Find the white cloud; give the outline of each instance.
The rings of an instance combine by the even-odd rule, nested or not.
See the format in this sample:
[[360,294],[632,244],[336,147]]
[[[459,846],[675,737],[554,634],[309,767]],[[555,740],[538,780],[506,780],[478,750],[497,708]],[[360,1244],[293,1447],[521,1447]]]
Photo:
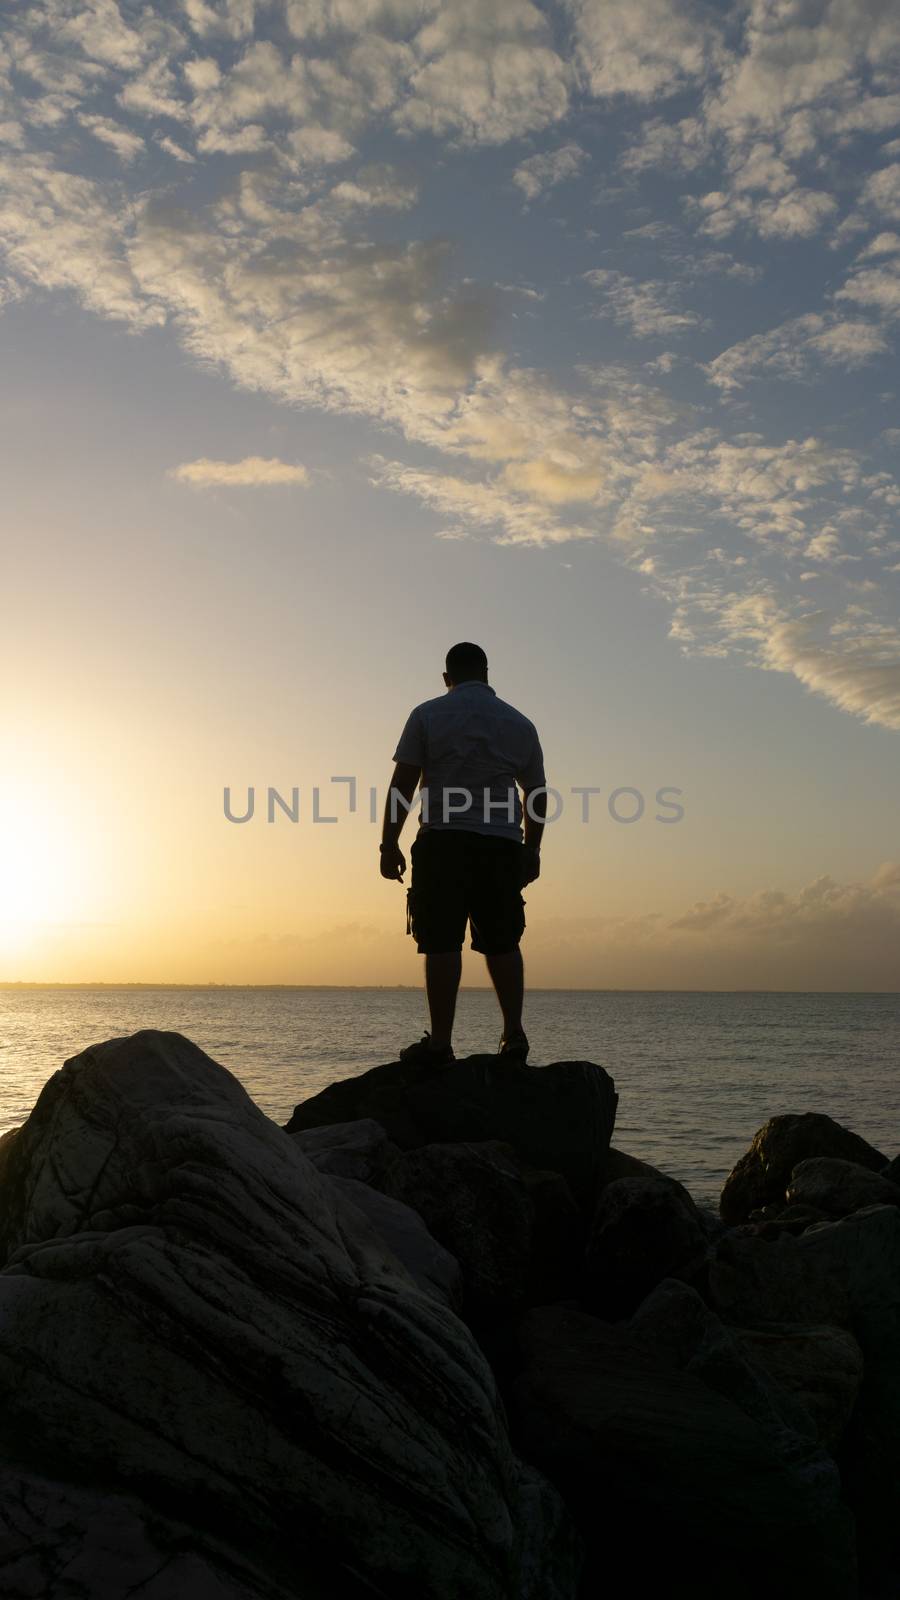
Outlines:
[[310,473],[304,465],[286,463],[278,459],[250,456],[237,461],[231,461],[202,458],[181,464],[171,470],[169,475],[181,482],[196,488],[282,486],[307,486],[310,481]]
[[704,370],[710,382],[724,393],[730,393],[763,376],[799,379],[806,378],[821,362],[853,368],[887,352],[890,348],[881,330],[871,323],[843,318],[831,313],[807,313],[763,334],[755,335],[728,348],[706,365]]
[[112,148],[118,157],[127,165],[146,150],[143,139],[112,119],[99,115],[81,114],[78,121],[94,138]]
[[522,191],[527,201],[532,201],[555,186],[578,175],[590,159],[585,151],[575,142],[571,142],[555,150],[537,154],[522,161],[514,170],[512,182]]
[[876,313],[888,318],[900,316],[900,262],[890,262],[879,268],[859,268],[854,271],[835,295],[837,301],[848,301],[869,307]]
[[163,305],[141,288],[126,258],[126,239],[131,216],[118,191],[105,189],[91,180],[58,170],[46,156],[21,155],[8,159],[0,158],[0,232],[10,270],[25,284],[43,289],[75,291],[89,308],[107,317],[122,319],[139,329],[158,325],[166,321]]
[[900,220],[900,161],[871,175],[866,182],[862,194],[863,203],[867,204],[884,216],[891,220]]
[[860,260],[882,255],[900,254],[900,234],[893,232],[882,232],[875,236],[863,249],[858,255]]
[[711,156],[711,144],[708,132],[702,119],[693,115],[672,123],[658,116],[645,122],[632,142],[626,147],[620,163],[625,172],[636,174],[657,167],[670,168],[679,173],[689,173],[704,165]]
[[677,304],[677,287],[661,281],[640,282],[617,270],[595,269],[584,274],[585,279],[602,297],[602,305],[595,314],[609,316],[620,325],[628,327],[635,336],[642,338],[659,336],[669,338],[701,324],[702,320],[698,314],[680,308]]
[[456,135],[467,144],[498,144],[557,123],[568,111],[570,69],[551,46],[549,27],[544,14],[529,0],[493,0],[489,7],[480,0],[446,0],[436,15],[417,35],[413,44],[419,62],[410,75],[409,93],[393,116],[397,127],[408,132]]
[[624,96],[645,101],[672,94],[704,76],[718,42],[718,30],[709,12],[684,0],[565,0],[574,24],[577,66],[588,89],[596,97]]
[[726,237],[742,226],[751,227],[764,238],[807,238],[818,232],[837,210],[837,202],[829,193],[797,187],[776,197],[754,198],[730,192],[712,191],[697,199],[689,198],[689,206],[698,217],[701,232],[716,238]]

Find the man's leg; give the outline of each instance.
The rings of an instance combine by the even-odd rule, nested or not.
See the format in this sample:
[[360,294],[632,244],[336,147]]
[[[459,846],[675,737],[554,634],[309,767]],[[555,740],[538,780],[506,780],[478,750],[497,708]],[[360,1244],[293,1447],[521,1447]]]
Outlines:
[[430,1047],[436,1050],[443,1050],[450,1046],[451,1042],[457,995],[461,977],[462,957],[460,950],[436,954],[430,953],[425,956],[425,983],[431,1023]]
[[485,955],[488,969],[503,1014],[504,1038],[509,1039],[522,1034],[522,1014],[524,994],[524,971],[521,950],[517,947],[509,952]]

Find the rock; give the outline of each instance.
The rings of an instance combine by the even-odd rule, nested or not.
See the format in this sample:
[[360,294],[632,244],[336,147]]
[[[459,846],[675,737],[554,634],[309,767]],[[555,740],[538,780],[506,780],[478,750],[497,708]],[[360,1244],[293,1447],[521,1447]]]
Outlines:
[[666,1276],[690,1280],[700,1272],[708,1256],[707,1236],[701,1219],[687,1192],[671,1179],[656,1175],[619,1178],[604,1186],[599,1195],[586,1246],[581,1298],[585,1309],[613,1320],[631,1315],[649,1292]]
[[327,1184],[360,1210],[384,1243],[420,1287],[459,1314],[463,1306],[463,1277],[458,1261],[433,1238],[419,1213],[411,1207],[357,1179],[326,1175]]
[[862,1208],[875,1205],[900,1205],[900,1188],[881,1175],[849,1161],[831,1157],[817,1157],[802,1161],[794,1169],[786,1193],[787,1202],[817,1208],[830,1219],[845,1217]]
[[667,1176],[648,1163],[610,1146],[604,1167],[603,1178],[604,1184],[626,1177],[660,1177]]
[[875,1172],[884,1167],[887,1159],[864,1140],[825,1115],[806,1113],[775,1116],[756,1133],[750,1148],[737,1164],[726,1181],[720,1200],[721,1217],[729,1226],[745,1222],[752,1211],[773,1202],[782,1201],[794,1168],[808,1158],[824,1156],[848,1160]]
[[300,1150],[322,1172],[331,1176],[358,1180],[368,1184],[376,1183],[399,1153],[398,1147],[390,1141],[383,1127],[372,1119],[367,1119],[311,1128],[295,1132],[292,1136]]
[[821,1224],[805,1232],[796,1242],[799,1257],[831,1282],[839,1285],[847,1300],[850,1323],[861,1344],[868,1368],[873,1361],[896,1364],[900,1373],[900,1211],[893,1204],[859,1211],[839,1222]]
[[[885,1574],[900,1570],[900,1540],[897,1533],[900,1504],[900,1210],[893,1205],[857,1211],[845,1219],[808,1230],[797,1242],[799,1252],[840,1287],[847,1296],[852,1329],[862,1349],[865,1365],[863,1383],[841,1457],[847,1497],[857,1517],[862,1567],[871,1588],[885,1582]],[[896,1593],[896,1583],[882,1592]]]
[[773,1204],[751,1211],[750,1220],[757,1233],[766,1238],[775,1238],[782,1230],[797,1235],[807,1228],[819,1222],[829,1220],[824,1212],[813,1206],[802,1204]]
[[[737,1404],[742,1412],[754,1421],[775,1455],[785,1462],[801,1462],[806,1470],[822,1467],[814,1422],[800,1402],[775,1383],[766,1368],[752,1359],[735,1330],[727,1328],[692,1287],[674,1280],[665,1280],[650,1294],[628,1325],[629,1340],[678,1370],[699,1377],[707,1387]],[[831,1464],[826,1465],[826,1476],[832,1473]]]
[[617,1101],[613,1080],[599,1065],[583,1062],[561,1062],[539,1068],[493,1056],[474,1056],[446,1064],[394,1062],[331,1085],[297,1107],[287,1126],[288,1133],[332,1123],[371,1118],[383,1126],[389,1137],[404,1151],[435,1143],[474,1143],[497,1139],[507,1143],[534,1168],[560,1172],[583,1207],[591,1207],[610,1143]]
[[506,1400],[517,1445],[560,1487],[589,1544],[583,1594],[659,1593],[685,1600],[758,1600],[762,1580],[772,1596],[815,1595],[822,1600],[851,1600],[856,1593],[851,1521],[841,1503],[838,1470],[814,1444],[780,1430],[785,1455],[773,1448],[773,1433],[696,1373],[678,1368],[676,1352],[666,1359],[644,1347],[625,1324],[610,1326],[589,1315],[557,1306],[529,1311],[518,1330],[523,1366]]
[[900,1186],[900,1155],[898,1155],[882,1169],[881,1176],[888,1181]]
[[[360,1213],[251,1102],[238,1081],[178,1034],[147,1031],[83,1051],[50,1080],[10,1150],[1,1191],[5,1266],[0,1275],[0,1508],[6,1528],[26,1526],[29,1484],[36,1468],[60,1482],[37,1507],[41,1525],[55,1518],[69,1567],[35,1591],[33,1552],[12,1585],[5,1534],[3,1598],[123,1600],[140,1586],[156,1600],[198,1600],[208,1592],[219,1600],[411,1594],[441,1600],[572,1599],[577,1583],[578,1547],[557,1494],[512,1452],[492,1372],[463,1322],[417,1286]],[[84,1497],[130,1497],[139,1503],[139,1526],[128,1536],[120,1578]],[[180,1542],[181,1575],[158,1584],[129,1561],[141,1527],[160,1528],[162,1561],[176,1548],[167,1531],[190,1507],[190,1528]]]
[[788,1232],[780,1232],[771,1240],[745,1230],[725,1234],[711,1258],[708,1273],[708,1301],[726,1323],[743,1327],[763,1327],[769,1324],[825,1324],[844,1327],[849,1323],[849,1304],[846,1286],[829,1273],[824,1264],[800,1250],[805,1234],[798,1240]]
[[510,1146],[496,1140],[478,1143],[434,1144],[405,1152],[392,1164],[381,1184],[386,1192],[416,1209],[432,1235],[460,1262],[465,1286],[464,1313],[476,1328],[519,1313],[526,1305],[563,1298],[576,1289],[583,1243],[584,1222],[566,1181],[556,1172],[538,1171],[519,1158]]
[[737,1330],[737,1336],[754,1363],[765,1368],[775,1382],[798,1399],[814,1422],[819,1440],[830,1454],[835,1454],[848,1426],[862,1381],[864,1366],[863,1354],[855,1337],[847,1330],[830,1326],[773,1325],[763,1329]]

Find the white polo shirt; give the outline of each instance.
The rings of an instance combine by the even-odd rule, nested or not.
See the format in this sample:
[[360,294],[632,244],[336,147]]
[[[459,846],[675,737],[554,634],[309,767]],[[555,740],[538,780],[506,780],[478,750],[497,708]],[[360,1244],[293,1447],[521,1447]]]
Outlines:
[[511,705],[499,699],[489,684],[475,680],[460,683],[440,696],[415,707],[407,721],[392,759],[422,768],[422,829],[452,827],[500,837],[521,840],[522,809],[517,784],[528,791],[545,785],[543,755],[535,726]]

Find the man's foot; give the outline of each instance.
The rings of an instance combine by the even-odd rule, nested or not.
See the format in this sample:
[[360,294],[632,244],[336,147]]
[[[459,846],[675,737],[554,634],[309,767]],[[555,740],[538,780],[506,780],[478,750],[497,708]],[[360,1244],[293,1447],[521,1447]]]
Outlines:
[[528,1055],[530,1047],[529,1042],[523,1030],[519,1029],[512,1033],[502,1037],[499,1044],[498,1054],[508,1059],[517,1059],[524,1062]]
[[398,1059],[402,1061],[442,1063],[455,1061],[452,1045],[437,1046],[432,1042],[430,1034],[426,1031],[421,1040],[414,1043],[400,1050]]

